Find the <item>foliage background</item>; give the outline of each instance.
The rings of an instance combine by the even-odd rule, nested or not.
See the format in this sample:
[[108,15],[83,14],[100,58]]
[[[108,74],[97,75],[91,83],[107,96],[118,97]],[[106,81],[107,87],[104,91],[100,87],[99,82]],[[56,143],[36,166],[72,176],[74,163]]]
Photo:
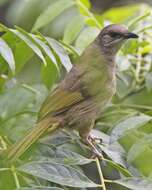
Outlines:
[[152,29],[151,21],[152,17],[151,7],[143,4],[111,9],[99,15],[94,14],[90,10],[90,4],[88,0],[47,0],[43,1],[37,0],[16,0],[14,1],[4,0],[0,2],[4,12],[2,22],[0,26],[1,35],[0,42],[0,148],[2,152],[14,142],[20,139],[33,127],[36,120],[38,111],[49,90],[54,88],[57,82],[61,80],[70,69],[75,60],[83,51],[90,42],[94,40],[102,27],[111,23],[122,23],[129,27],[130,30],[136,32],[140,36],[138,41],[131,41],[125,44],[117,56],[117,92],[111,104],[109,105],[96,123],[96,129],[92,132],[104,140],[98,148],[102,148],[103,152],[103,159],[99,165],[99,160],[89,159],[89,151],[86,146],[82,144],[77,133],[64,130],[57,133],[52,136],[43,137],[26,152],[17,163],[10,166],[0,163],[0,189],[7,190],[41,190],[80,189],[84,190],[90,187],[93,189],[101,189],[124,190],[128,189],[139,190],[152,190],[152,167],[151,163],[152,149],[151,145],[152,141],[152,99]]

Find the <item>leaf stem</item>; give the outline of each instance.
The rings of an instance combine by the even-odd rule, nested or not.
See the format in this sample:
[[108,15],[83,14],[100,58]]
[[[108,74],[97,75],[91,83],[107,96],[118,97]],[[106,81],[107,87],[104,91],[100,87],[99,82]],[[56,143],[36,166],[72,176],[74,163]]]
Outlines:
[[112,180],[104,179],[104,182],[109,183],[114,183],[114,181]]
[[102,28],[102,24],[101,26],[100,22],[98,22],[98,21],[93,14],[94,13],[91,13],[85,5],[79,0],[77,0],[77,5],[83,9],[88,16],[88,17],[92,18],[92,19],[98,28],[101,29]]
[[11,169],[14,179],[16,186],[17,189],[21,187],[19,181],[16,171],[15,167],[14,167],[12,164]]
[[152,110],[152,106],[143,105],[129,104],[123,104],[119,105],[118,103],[118,107],[122,107],[122,108],[126,107],[130,108],[143,109],[148,110]]
[[24,88],[30,91],[35,94],[40,94],[40,92],[34,88],[29,85],[23,83],[22,86]]
[[106,190],[105,182],[101,168],[100,163],[98,158],[95,159],[98,171],[101,183],[102,190]]
[[3,171],[7,171],[11,169],[9,168],[0,168],[0,172]]

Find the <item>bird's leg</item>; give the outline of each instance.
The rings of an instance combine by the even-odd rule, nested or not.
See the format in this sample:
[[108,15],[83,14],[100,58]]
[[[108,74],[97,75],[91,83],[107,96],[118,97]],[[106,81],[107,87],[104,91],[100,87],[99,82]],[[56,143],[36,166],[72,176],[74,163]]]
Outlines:
[[91,127],[87,127],[83,128],[85,127],[79,128],[78,132],[79,130],[79,134],[84,144],[88,145],[90,148],[93,154],[91,157],[92,158],[99,157],[97,158],[102,158],[102,152],[100,152],[96,146],[96,137],[95,137],[91,135],[91,131],[94,126],[95,121],[93,119],[90,125],[87,125]]
[[102,153],[98,150],[94,144],[95,140],[93,138],[90,134],[83,134],[85,133],[81,134],[80,135],[83,142],[84,143],[90,147],[93,154],[91,157],[92,158],[96,157],[101,158],[102,158]]
[[89,137],[93,143],[101,144],[102,143],[102,139],[91,134],[90,133]]

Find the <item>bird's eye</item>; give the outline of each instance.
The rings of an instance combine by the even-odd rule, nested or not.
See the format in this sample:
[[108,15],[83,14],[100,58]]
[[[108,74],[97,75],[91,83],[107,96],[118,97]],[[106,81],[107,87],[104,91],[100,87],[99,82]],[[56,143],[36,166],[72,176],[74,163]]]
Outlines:
[[118,38],[122,36],[118,33],[114,32],[113,32],[109,34],[111,35],[110,36],[113,38]]

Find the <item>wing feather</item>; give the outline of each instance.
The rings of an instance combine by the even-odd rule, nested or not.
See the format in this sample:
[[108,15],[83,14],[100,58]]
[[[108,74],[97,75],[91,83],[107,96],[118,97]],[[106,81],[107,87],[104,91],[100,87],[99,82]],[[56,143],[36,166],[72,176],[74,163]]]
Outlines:
[[45,117],[46,115],[50,114],[55,115],[55,113],[62,111],[60,110],[64,111],[71,106],[83,100],[84,99],[83,95],[79,92],[72,92],[66,91],[62,89],[58,89],[60,90],[56,90],[53,94],[50,94],[43,104],[41,108],[39,114],[40,112],[39,117],[40,119]]
[[57,113],[59,113],[63,112],[68,109],[69,109],[69,107],[85,99],[86,97],[86,95],[84,95],[84,86],[82,81],[81,78],[82,77],[84,73],[78,69],[78,66],[74,66],[70,72],[54,91],[50,93],[50,94],[46,99],[44,103],[43,103],[39,113],[39,118],[40,120],[49,114],[53,116],[54,115]]

